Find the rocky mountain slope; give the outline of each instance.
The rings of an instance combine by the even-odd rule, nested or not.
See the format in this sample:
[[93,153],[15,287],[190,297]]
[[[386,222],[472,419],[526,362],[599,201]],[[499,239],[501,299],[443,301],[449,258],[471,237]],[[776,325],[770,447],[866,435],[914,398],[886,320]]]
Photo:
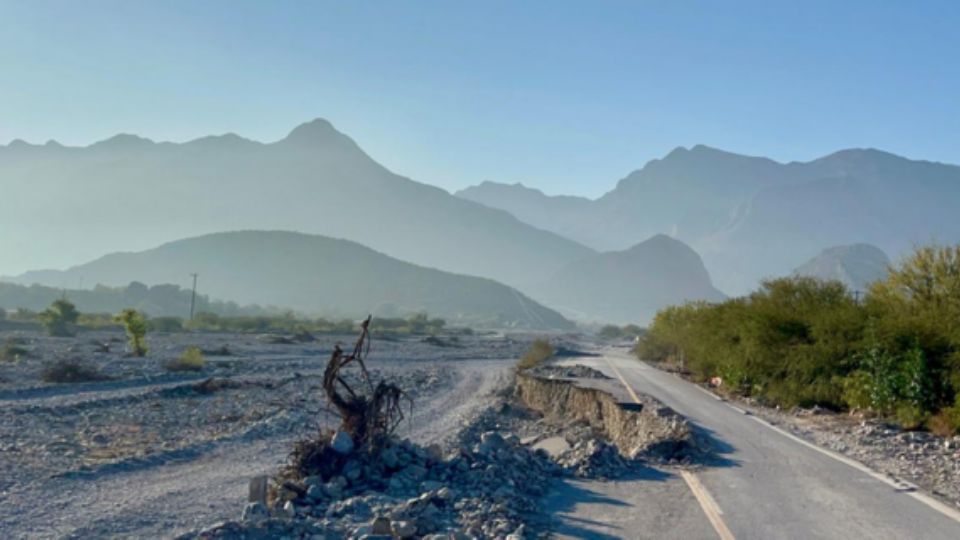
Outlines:
[[56,284],[79,281],[117,286],[136,280],[149,285],[176,282],[194,271],[201,275],[201,291],[217,298],[229,298],[238,303],[282,307],[306,313],[330,316],[361,316],[367,314],[394,316],[424,311],[431,315],[466,323],[546,329],[566,329],[572,325],[565,318],[509,287],[488,279],[459,275],[414,265],[387,256],[353,242],[320,236],[278,231],[245,231],[214,234],[172,242],[150,250],[132,253],[115,253],[61,272],[29,272],[14,279],[19,282]]
[[557,272],[541,287],[536,289],[535,296],[569,316],[585,320],[644,324],[650,321],[658,310],[667,306],[694,300],[719,301],[726,297],[712,286],[710,277],[698,255],[688,245],[664,235],[657,235],[627,250],[603,253],[569,264]]
[[446,191],[396,175],[371,159],[354,141],[321,119],[301,125],[280,141],[264,144],[229,134],[182,143],[156,142],[133,135],[120,135],[83,148],[65,147],[53,142],[38,146],[19,141],[0,147],[0,176],[4,182],[4,195],[0,199],[0,251],[6,255],[0,263],[0,276],[37,268],[62,267],[112,251],[145,249],[165,241],[226,230],[267,229],[294,230],[353,240],[402,260],[464,274],[487,277],[513,285],[525,285],[568,262],[592,254],[592,250],[554,234],[526,225],[507,213],[452,196]]
[[824,280],[834,280],[842,282],[852,291],[865,291],[871,283],[885,278],[890,264],[890,259],[883,251],[876,247],[868,244],[856,244],[845,246],[838,246],[827,249],[795,270],[796,275],[813,277]]
[[868,242],[897,257],[918,242],[960,242],[960,216],[953,210],[960,197],[960,167],[908,159],[871,149],[844,150],[809,162],[780,163],[764,158],[744,156],[697,145],[690,149],[679,148],[627,176],[605,195],[595,201],[578,200],[573,208],[568,198],[524,195],[525,204],[516,204],[524,188],[487,183],[457,193],[462,197],[511,212],[520,219],[601,250],[626,248],[641,239],[657,233],[669,234],[691,245],[701,256],[719,288],[736,295],[752,289],[761,278],[788,274],[799,265],[829,246]]

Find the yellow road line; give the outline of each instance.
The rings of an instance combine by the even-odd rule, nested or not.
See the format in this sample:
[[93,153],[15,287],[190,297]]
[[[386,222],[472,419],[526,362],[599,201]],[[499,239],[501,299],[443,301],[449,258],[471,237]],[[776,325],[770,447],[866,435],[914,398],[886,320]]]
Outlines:
[[699,503],[711,524],[714,528],[721,540],[734,540],[734,536],[727,527],[722,518],[722,512],[717,504],[710,494],[695,475],[688,471],[681,471],[680,474],[685,481]]
[[[721,517],[723,513],[713,498],[696,476],[691,472],[683,470],[679,473],[688,486],[721,540],[735,540],[735,538]],[[638,404],[642,404],[638,396],[617,368],[605,355],[605,361],[626,389],[633,400]]]

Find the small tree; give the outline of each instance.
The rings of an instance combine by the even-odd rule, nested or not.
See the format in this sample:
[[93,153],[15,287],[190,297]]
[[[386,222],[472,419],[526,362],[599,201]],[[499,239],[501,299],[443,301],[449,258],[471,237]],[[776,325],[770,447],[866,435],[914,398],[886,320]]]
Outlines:
[[49,334],[53,336],[73,336],[72,328],[76,323],[79,317],[79,313],[74,304],[65,299],[58,299],[51,306],[39,314],[40,321],[46,328]]
[[148,350],[145,338],[147,331],[147,322],[145,317],[138,311],[133,309],[125,309],[115,317],[116,321],[124,325],[129,341],[130,346],[133,356],[142,357],[147,354]]

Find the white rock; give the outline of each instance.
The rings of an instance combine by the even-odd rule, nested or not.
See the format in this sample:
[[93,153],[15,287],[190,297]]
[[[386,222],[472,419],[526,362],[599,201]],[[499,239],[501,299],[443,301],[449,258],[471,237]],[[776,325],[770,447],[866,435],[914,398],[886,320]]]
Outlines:
[[391,525],[393,535],[402,539],[406,539],[414,537],[417,531],[417,527],[412,521],[394,521]]
[[260,522],[268,518],[268,512],[266,507],[263,503],[257,502],[247,503],[243,511],[242,521],[254,523]]
[[296,513],[296,508],[292,501],[287,501],[284,505],[282,509],[283,515],[289,518],[295,517]]

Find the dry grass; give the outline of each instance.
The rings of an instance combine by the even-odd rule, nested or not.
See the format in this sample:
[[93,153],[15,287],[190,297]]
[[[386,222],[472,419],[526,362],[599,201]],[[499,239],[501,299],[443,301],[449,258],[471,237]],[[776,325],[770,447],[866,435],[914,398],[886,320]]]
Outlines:
[[74,359],[60,360],[46,366],[41,373],[41,379],[45,382],[62,384],[67,383],[92,382],[110,380],[110,377],[104,374],[97,368],[93,366],[85,364],[78,360]]
[[947,408],[928,419],[927,426],[933,434],[944,437],[952,436],[960,432],[960,412],[951,408]]
[[542,365],[545,361],[554,356],[556,352],[553,346],[546,339],[537,339],[532,342],[530,347],[526,353],[521,357],[517,364],[518,370],[527,370]]
[[6,338],[2,347],[0,347],[0,362],[16,362],[29,355],[29,350],[24,347],[26,342],[21,338],[11,336],[11,337]]
[[202,371],[205,365],[205,360],[202,351],[196,347],[189,347],[177,358],[169,361],[163,366],[169,371],[175,372],[196,371]]

